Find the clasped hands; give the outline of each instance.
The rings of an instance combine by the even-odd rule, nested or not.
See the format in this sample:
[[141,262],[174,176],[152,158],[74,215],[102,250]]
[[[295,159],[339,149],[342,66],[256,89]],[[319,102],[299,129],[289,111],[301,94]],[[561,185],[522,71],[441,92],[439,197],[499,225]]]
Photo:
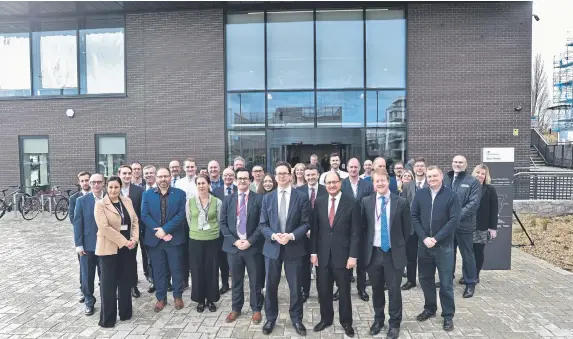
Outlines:
[[289,243],[288,242],[292,240],[291,235],[290,233],[274,233],[274,240],[281,244],[281,245],[285,245]]
[[237,240],[234,242],[234,246],[235,246],[240,250],[246,250],[252,245],[246,240]]
[[173,239],[171,234],[166,234],[164,230],[160,227],[157,228],[152,229],[155,231],[156,231],[155,236],[158,238],[167,242]]
[[423,242],[426,246],[427,248],[431,248],[435,246],[437,242],[434,237],[428,237],[424,239]]
[[[352,269],[356,267],[357,263],[357,259],[355,258],[351,258],[349,257],[347,261],[346,269]],[[311,255],[311,259],[310,260],[313,265],[314,266],[318,266],[318,256],[316,255]]]
[[131,250],[134,249],[137,243],[135,240],[129,239],[131,240],[128,240],[125,246],[129,249]]

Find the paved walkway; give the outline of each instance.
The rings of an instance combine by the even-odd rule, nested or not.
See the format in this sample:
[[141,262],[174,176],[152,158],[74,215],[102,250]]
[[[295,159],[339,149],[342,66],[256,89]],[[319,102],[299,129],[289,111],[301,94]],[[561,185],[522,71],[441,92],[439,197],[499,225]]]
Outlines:
[[[72,245],[72,233],[69,221],[59,222],[47,215],[44,220],[39,219],[29,222],[4,217],[0,222],[0,338],[259,338],[263,338],[261,325],[251,325],[249,312],[230,325],[224,322],[230,307],[230,293],[223,296],[216,312],[198,314],[190,300],[189,290],[184,292],[185,309],[174,311],[171,296],[167,308],[158,314],[153,312],[154,298],[146,292],[147,282],[140,282],[142,297],[134,300],[134,315],[132,320],[118,323],[115,328],[105,330],[98,327],[99,296],[96,305],[96,314],[90,318],[83,315],[84,306],[78,303],[78,264]],[[535,338],[550,337],[573,338],[573,275],[518,250],[513,249],[513,271],[483,272],[475,298],[462,299],[463,286],[455,286],[456,302],[455,330],[448,334],[443,331],[439,317],[420,324],[414,319],[424,305],[420,287],[403,293],[404,309],[401,338],[464,338],[471,337],[494,338]],[[312,332],[312,328],[319,320],[319,307],[314,286],[309,301],[305,304],[304,323],[309,331],[308,338],[344,338],[343,331],[338,324],[318,334]],[[360,301],[354,292],[353,301],[354,324],[358,337],[369,337],[368,333],[373,317],[372,304]],[[288,318],[288,291],[283,280],[280,297],[281,312],[272,338],[298,338]]]

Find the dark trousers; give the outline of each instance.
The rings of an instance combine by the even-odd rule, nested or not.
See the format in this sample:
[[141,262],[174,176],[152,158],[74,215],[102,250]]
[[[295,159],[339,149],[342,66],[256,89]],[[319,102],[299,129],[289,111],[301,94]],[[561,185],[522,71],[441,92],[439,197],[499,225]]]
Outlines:
[[[150,278],[150,260],[148,257],[147,249],[145,245],[142,243],[141,246],[137,245],[136,245],[135,249],[137,253],[137,249],[139,246],[141,250],[142,266],[144,272],[144,276],[148,279]],[[139,280],[137,271],[136,269],[135,276],[135,281],[133,287],[137,287],[138,280]],[[143,242],[144,236],[145,238],[145,233],[144,231],[140,231],[140,241]],[[136,263],[137,266],[137,261]],[[136,259],[137,260],[137,256]]]
[[417,256],[418,246],[419,239],[416,233],[412,233],[409,237],[406,244],[406,248],[407,264],[406,268],[407,274],[407,281],[416,285]]
[[418,261],[419,281],[424,294],[425,301],[424,308],[434,314],[437,310],[437,301],[435,281],[435,273],[437,268],[440,282],[440,299],[442,310],[442,317],[447,318],[453,318],[455,311],[453,283],[454,249],[452,245],[443,246],[437,245],[432,248],[427,248],[424,244],[420,244],[418,248]]
[[301,323],[303,318],[303,307],[301,282],[302,268],[303,266],[302,257],[289,260],[284,260],[280,257],[276,259],[265,257],[266,275],[266,287],[265,306],[266,320],[275,323],[278,316],[278,288],[281,278],[281,273],[284,261],[284,269],[290,292],[290,303],[289,312],[292,323]]
[[[198,303],[213,302],[219,301],[220,297],[218,283],[218,273],[217,269],[219,260],[220,246],[220,239],[208,240],[198,240],[190,239],[189,244],[189,262],[191,270],[191,300]],[[244,272],[240,278],[244,279]]]
[[[182,269],[184,287],[189,285],[190,267],[189,250],[189,246],[190,240],[188,236],[186,236],[186,242],[183,246],[182,262]],[[187,226],[186,230],[187,234],[189,234],[189,230]]]
[[483,266],[484,258],[484,254],[485,244],[475,243],[474,242],[473,247],[475,256],[476,266],[476,278],[478,278],[479,280],[480,273]]
[[469,233],[456,231],[454,241],[454,262],[453,275],[455,271],[456,254],[458,246],[462,257],[462,274],[466,285],[474,285],[477,277],[476,264],[474,251],[473,246],[473,233]]
[[160,241],[156,247],[148,247],[148,251],[153,267],[153,278],[156,290],[156,296],[157,300],[166,300],[167,296],[168,272],[170,272],[173,280],[173,294],[174,298],[182,298],[182,284],[181,257],[183,252],[182,245],[172,245],[164,241]]
[[384,310],[386,301],[385,298],[384,285],[386,284],[388,291],[389,306],[388,310],[389,318],[389,324],[395,327],[400,327],[402,319],[402,298],[400,285],[402,278],[403,268],[396,269],[393,262],[391,248],[388,252],[384,252],[377,248],[373,248],[371,259],[368,270],[372,286],[372,293],[373,305],[375,313],[375,321],[384,324],[385,319]]
[[352,315],[351,297],[350,293],[351,289],[351,281],[350,283],[351,270],[344,268],[333,268],[332,265],[321,266],[319,259],[319,266],[317,266],[317,284],[320,307],[321,321],[327,324],[332,324],[334,316],[333,299],[332,300],[333,290],[333,283],[336,281],[339,293],[339,320],[341,325],[347,325],[351,326],[353,322]]
[[80,292],[82,292],[82,279],[81,262],[81,258],[80,260],[81,256],[78,254],[77,253],[79,268],[79,278],[80,288]]
[[223,241],[223,237],[221,234],[218,240],[219,240],[219,244],[218,246],[219,252],[217,256],[219,260],[218,264],[221,278],[222,286],[229,286],[229,264],[227,258],[226,251],[225,253],[222,249]]
[[[108,328],[115,326],[119,306],[119,312],[120,320],[127,320],[132,318],[132,305],[131,292],[133,277],[133,272],[136,268],[135,255],[135,251],[124,247],[118,251],[116,255],[103,256],[99,257],[102,272],[100,288],[101,308],[100,315],[99,326]],[[117,292],[117,300],[116,297],[116,290]]]
[[[82,277],[81,278],[82,293],[85,298],[85,306],[93,307],[95,303],[94,290],[94,284],[96,269],[99,271],[100,270],[98,257],[95,254],[95,252],[85,252],[85,255],[80,257],[80,264]],[[101,273],[98,271],[100,279],[101,281]]]
[[244,276],[246,267],[249,279],[250,299],[250,307],[253,312],[261,312],[263,306],[262,283],[264,279],[263,271],[264,263],[264,259],[262,253],[256,253],[240,251],[236,254],[227,253],[227,257],[232,276],[232,311],[241,313],[244,303]]
[[310,254],[302,256],[302,270],[301,279],[302,291],[304,295],[310,295],[311,279],[312,265],[310,262]]

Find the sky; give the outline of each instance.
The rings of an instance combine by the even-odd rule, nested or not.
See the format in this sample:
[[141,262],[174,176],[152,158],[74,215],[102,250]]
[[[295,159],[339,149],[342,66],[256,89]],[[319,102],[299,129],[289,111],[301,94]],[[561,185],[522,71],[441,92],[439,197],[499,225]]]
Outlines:
[[573,38],[573,0],[533,0],[533,13],[539,16],[540,22],[533,19],[533,34],[532,38],[533,48],[533,60],[538,53],[542,55],[551,90],[552,90],[553,68],[553,61],[554,57],[565,50],[565,43],[568,36]]

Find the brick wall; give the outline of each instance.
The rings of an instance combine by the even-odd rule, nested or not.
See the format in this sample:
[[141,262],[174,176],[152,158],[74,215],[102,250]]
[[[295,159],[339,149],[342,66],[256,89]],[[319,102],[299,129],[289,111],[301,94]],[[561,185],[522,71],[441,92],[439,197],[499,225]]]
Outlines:
[[[505,2],[507,3],[444,4],[413,3],[408,5],[407,17],[408,33],[408,76],[407,81],[408,143],[409,157],[425,156],[430,163],[451,168],[452,157],[457,154],[466,155],[470,170],[481,161],[480,147],[515,147],[516,166],[529,166],[531,57],[532,2]],[[513,136],[513,128],[519,129],[519,136]],[[523,108],[520,113],[514,110],[517,105]]]
[[[114,133],[126,133],[128,162],[137,160],[145,164],[167,165],[170,160],[194,156],[200,164],[206,164],[209,159],[224,160],[224,91],[223,14],[222,10],[157,13],[130,15],[126,16],[126,49],[127,97],[117,98],[91,98],[19,100],[0,101],[0,188],[19,182],[19,158],[18,135],[49,135],[51,183],[67,187],[78,180],[74,177],[80,170],[95,170],[95,134]],[[71,119],[65,116],[67,108],[75,109],[76,115]]]

